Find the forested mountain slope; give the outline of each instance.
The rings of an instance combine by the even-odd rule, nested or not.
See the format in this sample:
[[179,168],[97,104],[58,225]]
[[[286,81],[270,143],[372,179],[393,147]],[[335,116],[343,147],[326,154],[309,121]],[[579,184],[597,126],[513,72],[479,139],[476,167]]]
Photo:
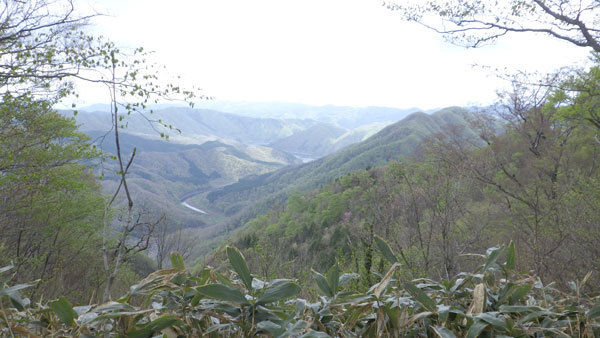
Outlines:
[[[218,140],[228,143],[237,143],[249,145],[266,145],[287,152],[300,154],[312,158],[322,157],[339,149],[344,146],[361,141],[369,132],[378,131],[387,123],[378,121],[369,125],[361,125],[355,130],[336,126],[312,119],[251,117],[232,114],[206,109],[195,109],[174,106],[168,107],[161,107],[145,117],[140,114],[132,114],[120,123],[127,133],[151,139],[160,139],[161,132],[168,135],[170,140],[178,143],[189,144],[201,144],[207,141]],[[105,131],[111,129],[111,118],[109,113],[104,110],[96,110],[92,111],[82,110],[75,116],[82,131]],[[71,117],[71,112],[66,111],[62,113]],[[93,106],[94,110],[103,106]]]
[[[538,109],[534,106],[516,111],[506,111],[501,114],[507,122],[503,133],[493,133],[493,124],[478,124],[476,135],[471,129],[467,134],[451,127],[423,144],[423,156],[391,162],[381,167],[355,171],[310,192],[294,192],[285,204],[274,207],[267,213],[250,220],[235,237],[233,244],[244,249],[252,267],[266,276],[274,275],[305,279],[312,275],[311,270],[325,271],[337,261],[342,267],[360,273],[365,286],[378,279],[374,272],[385,274],[385,256],[375,255],[376,235],[385,238],[397,253],[405,278],[426,277],[440,280],[472,267],[472,258],[463,254],[482,251],[489,247],[512,240],[521,258],[516,269],[520,271],[533,271],[543,284],[555,281],[560,289],[568,289],[573,280],[587,279],[592,288],[597,288],[600,282],[596,274],[585,277],[588,272],[600,269],[599,250],[600,232],[598,228],[600,171],[597,162],[598,154],[595,129],[586,120],[567,120],[553,108]],[[395,131],[389,127],[377,136],[389,140]],[[436,116],[456,121],[447,111]],[[428,118],[420,114],[412,116],[411,120]]]
[[[292,135],[297,132],[323,123],[307,119],[285,119],[257,118],[235,115],[207,109],[195,109],[174,106],[155,110],[152,114],[148,115],[153,121],[159,121],[166,126],[170,125],[181,130],[181,134],[160,126],[156,123],[152,124],[139,114],[133,114],[126,119],[128,133],[147,137],[158,138],[157,131],[168,132],[173,139],[185,143],[202,143],[204,139],[217,138],[230,140],[248,144],[265,144]],[[76,115],[77,122],[81,124],[81,129],[85,131],[92,130],[108,130],[111,126],[111,116],[105,111],[81,111]]]
[[381,122],[374,122],[351,130],[347,130],[340,128],[335,129],[320,125],[316,125],[305,130],[295,133],[295,134],[268,144],[274,148],[302,156],[310,156],[319,158],[335,152],[349,145],[363,141],[375,134],[391,123]]
[[[179,205],[181,198],[190,193],[209,189],[234,182],[245,176],[262,174],[300,161],[293,156],[268,147],[237,144],[227,144],[217,141],[209,141],[200,145],[192,144],[188,145],[149,139],[121,132],[120,137],[121,150],[128,156],[136,147],[136,156],[129,172],[129,182],[132,192],[140,203],[146,203],[147,207],[169,213],[172,221],[186,227],[197,227],[203,225],[205,221],[195,212]],[[106,191],[113,191],[118,183],[118,177],[114,174],[118,168],[105,164],[100,172],[104,174],[103,185]],[[99,146],[110,154],[115,150],[114,139],[105,137]],[[103,132],[87,132],[99,142]]]
[[441,132],[445,127],[453,125],[463,126],[465,134],[469,135],[473,133],[468,127],[468,120],[475,115],[464,109],[456,107],[450,107],[430,115],[423,113],[414,113],[402,120],[386,127],[376,134],[364,141],[347,147],[333,154],[315,161],[301,165],[286,167],[268,174],[243,179],[239,182],[210,193],[208,199],[212,206],[232,215],[248,205],[248,201],[282,201],[292,190],[302,190],[316,187],[355,170],[381,165],[393,160],[412,155],[424,139],[432,134]]

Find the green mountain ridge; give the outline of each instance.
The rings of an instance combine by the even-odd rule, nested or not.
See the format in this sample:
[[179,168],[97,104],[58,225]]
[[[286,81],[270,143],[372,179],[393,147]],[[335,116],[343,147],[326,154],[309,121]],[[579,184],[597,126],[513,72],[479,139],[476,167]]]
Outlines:
[[[148,138],[158,139],[161,133],[169,134],[171,140],[179,143],[190,144],[200,144],[212,140],[220,140],[253,145],[265,145],[309,129],[317,127],[330,133],[338,133],[340,128],[318,121],[307,119],[288,119],[258,118],[236,115],[208,109],[194,109],[183,107],[171,107],[160,109],[144,116],[138,113],[133,113],[119,124],[125,126],[128,133]],[[99,130],[109,130],[112,125],[110,114],[104,111],[81,111],[75,117],[82,131]],[[152,123],[148,120],[160,121],[163,126],[157,123]],[[167,127],[180,129],[181,133]],[[69,111],[62,114],[68,115]]]
[[464,126],[463,135],[474,135],[474,131],[468,128],[469,121],[478,115],[460,107],[449,107],[430,115],[425,113],[414,113],[402,120],[386,127],[366,140],[349,146],[335,153],[309,163],[287,166],[267,174],[246,177],[235,183],[212,191],[205,195],[191,199],[196,204],[202,205],[211,210],[215,210],[228,217],[223,224],[213,226],[210,235],[214,240],[222,236],[230,236],[230,231],[241,227],[248,220],[271,209],[275,205],[283,205],[290,194],[295,191],[306,191],[327,183],[356,170],[380,166],[391,161],[413,156],[418,152],[419,146],[427,137],[439,132],[444,128],[455,125]]
[[399,157],[412,155],[420,143],[428,136],[441,131],[444,126],[453,125],[467,126],[467,117],[473,114],[463,108],[451,107],[439,111],[431,115],[421,112],[412,114],[400,121],[384,128],[376,134],[361,143],[351,145],[338,152],[310,163],[288,167],[261,176],[246,178],[237,183],[213,192],[207,196],[210,202],[217,205],[226,200],[228,204],[237,203],[236,199],[243,195],[254,200],[256,196],[286,195],[289,191],[299,189],[309,189],[328,182],[335,178],[355,170],[381,165]]
[[[140,203],[144,203],[155,209],[169,210],[185,227],[201,227],[205,222],[197,213],[179,205],[180,199],[187,194],[197,191],[210,190],[216,187],[235,182],[244,176],[262,174],[299,161],[294,156],[268,147],[226,144],[218,141],[211,141],[198,145],[188,145],[149,139],[121,132],[120,142],[124,155],[128,156],[136,147],[136,155],[127,178],[132,192]],[[104,167],[105,178],[103,184],[106,191],[112,191],[117,185],[116,166]],[[115,146],[110,134],[100,146],[109,153],[114,152]],[[97,139],[107,132],[89,131],[89,135]]]
[[316,125],[305,130],[297,133],[269,144],[271,147],[295,154],[317,157],[322,157],[335,152],[349,145],[363,141],[379,131],[389,124],[384,122],[375,122],[351,130],[328,128],[321,125]]
[[208,109],[212,109],[244,116],[257,117],[265,117],[281,119],[297,118],[299,117],[306,118],[335,125],[347,129],[354,129],[375,122],[394,122],[398,121],[412,113],[420,111],[418,108],[411,108],[405,109],[390,107],[373,106],[361,107],[340,106],[332,105],[315,106],[297,103],[281,102],[242,102],[211,100],[198,102],[196,106]]

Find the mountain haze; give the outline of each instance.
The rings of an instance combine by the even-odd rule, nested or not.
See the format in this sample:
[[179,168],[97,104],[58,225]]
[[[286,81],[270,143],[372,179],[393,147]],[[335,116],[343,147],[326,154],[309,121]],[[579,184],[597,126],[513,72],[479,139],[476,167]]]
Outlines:
[[401,109],[400,108],[372,106],[368,107],[356,107],[329,105],[314,106],[296,103],[276,102],[239,102],[212,100],[197,103],[197,107],[212,109],[244,116],[259,117],[265,117],[281,119],[290,119],[305,118],[335,125],[347,129],[351,129],[377,122],[397,122],[411,113],[421,111],[417,108]]
[[312,162],[299,165],[288,166],[266,174],[244,178],[237,183],[215,190],[207,195],[207,202],[213,207],[228,215],[235,215],[249,205],[248,201],[253,201],[250,214],[255,214],[266,210],[270,204],[276,201],[281,202],[293,191],[311,189],[331,181],[336,178],[356,170],[382,165],[392,160],[398,160],[404,157],[413,155],[421,143],[429,136],[443,131],[443,128],[453,125],[464,126],[464,135],[474,135],[472,130],[468,128],[469,121],[476,114],[462,108],[456,107],[449,107],[430,115],[421,112],[412,114],[400,121],[388,126],[364,141],[349,146],[337,152]]

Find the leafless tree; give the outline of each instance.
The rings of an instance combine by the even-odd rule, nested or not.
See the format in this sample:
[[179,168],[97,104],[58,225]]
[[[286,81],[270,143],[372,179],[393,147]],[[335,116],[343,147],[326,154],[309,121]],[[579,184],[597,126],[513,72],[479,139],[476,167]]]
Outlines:
[[98,15],[97,13],[81,14],[76,11],[73,0],[30,0],[26,1],[12,0],[3,0],[0,4],[0,86],[4,92],[9,91],[14,95],[18,93],[32,92],[43,95],[64,95],[72,91],[72,86],[63,79],[78,75],[82,69],[90,66],[91,59],[98,56],[97,51],[91,47],[96,40],[83,34],[82,26],[86,25],[90,18]]
[[450,1],[434,0],[413,2],[409,1],[399,4],[394,1],[382,0],[383,5],[393,10],[399,10],[406,20],[417,22],[445,36],[450,42],[467,47],[478,47],[492,42],[499,38],[512,32],[525,32],[545,34],[580,47],[588,47],[600,53],[600,3],[595,0],[569,1],[561,0],[508,0],[504,1],[474,0],[454,0]]

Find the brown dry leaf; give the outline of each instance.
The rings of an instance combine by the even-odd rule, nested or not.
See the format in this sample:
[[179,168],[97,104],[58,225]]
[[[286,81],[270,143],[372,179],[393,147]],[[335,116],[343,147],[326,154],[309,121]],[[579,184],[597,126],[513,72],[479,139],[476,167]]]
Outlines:
[[22,336],[29,338],[40,338],[42,337],[37,335],[33,333],[32,333],[23,327],[19,326],[15,326],[17,327],[12,327],[11,329],[14,333],[18,333]]
[[394,263],[380,282],[373,292],[377,299],[378,298],[379,298],[381,294],[385,289],[389,283],[393,275],[393,273],[402,265],[399,263]]
[[[473,291],[473,300],[467,311],[466,315],[476,315],[483,312],[485,307],[486,289],[484,282],[476,285]],[[466,317],[463,322],[466,326]]]

